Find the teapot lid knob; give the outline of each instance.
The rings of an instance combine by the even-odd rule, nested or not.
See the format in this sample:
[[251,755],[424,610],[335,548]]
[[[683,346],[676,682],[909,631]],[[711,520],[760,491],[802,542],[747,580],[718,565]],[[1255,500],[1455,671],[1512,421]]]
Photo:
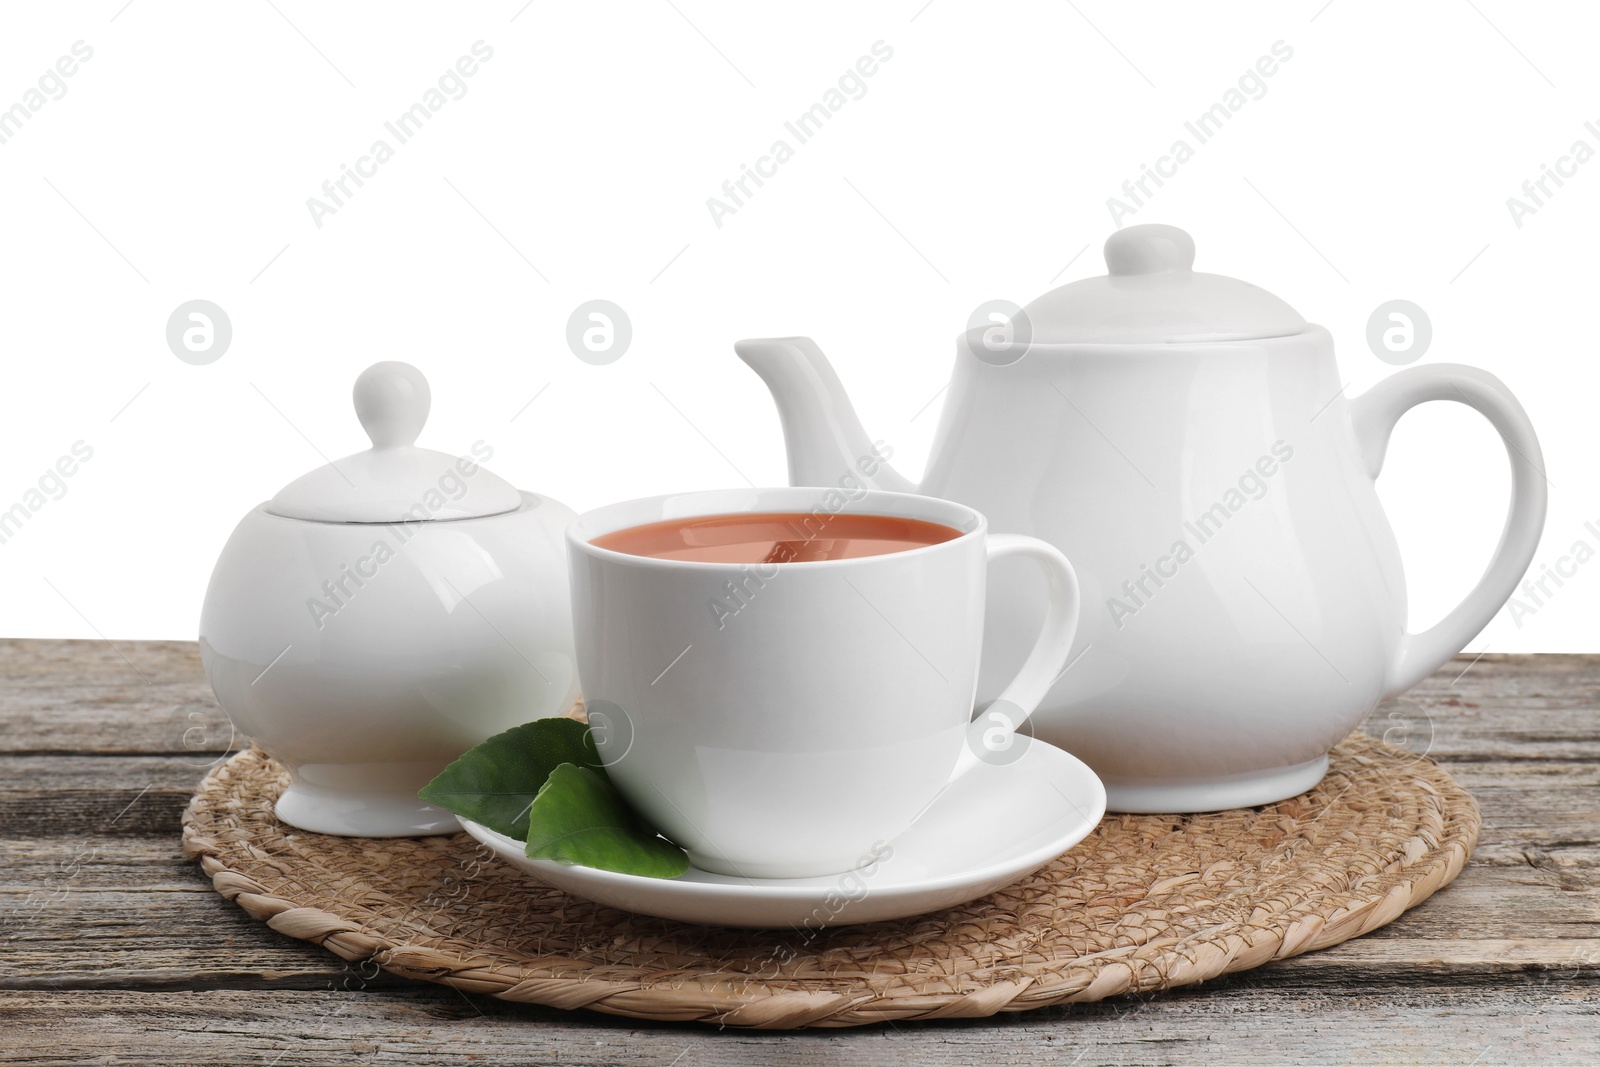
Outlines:
[[1141,224],[1122,229],[1112,234],[1105,243],[1104,254],[1109,274],[1115,276],[1155,274],[1171,271],[1192,271],[1195,254],[1195,244],[1189,234],[1178,227],[1162,224]]
[[1031,331],[1029,345],[1091,344],[1096,345],[1198,344],[1292,336],[1307,330],[1307,323],[1291,306],[1261,287],[1229,277],[1193,270],[1196,244],[1187,232],[1172,225],[1143,224],[1122,228],[1107,239],[1103,249],[1109,274],[1077,280],[1045,293],[1023,308]]
[[399,361],[385,361],[374,364],[361,373],[354,383],[353,398],[356,414],[376,449],[412,446],[427,420],[431,404],[431,392],[425,376],[415,366]]

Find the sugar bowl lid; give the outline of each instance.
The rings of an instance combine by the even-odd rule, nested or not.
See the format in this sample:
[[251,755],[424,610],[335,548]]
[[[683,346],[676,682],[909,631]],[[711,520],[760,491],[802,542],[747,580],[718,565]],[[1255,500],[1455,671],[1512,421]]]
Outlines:
[[1139,344],[1224,342],[1294,335],[1307,329],[1307,322],[1290,305],[1265,289],[1230,277],[1193,271],[1195,244],[1189,234],[1174,225],[1144,224],[1124,228],[1111,235],[1103,247],[1108,274],[1074,281],[1042,295],[1024,308],[1033,343]]
[[521,506],[523,497],[514,486],[469,460],[414,445],[430,411],[431,392],[423,373],[405,362],[387,361],[374,364],[359,375],[352,390],[356,414],[372,442],[372,447],[316,469],[289,483],[265,506],[269,513],[288,518],[337,523],[382,523],[473,518],[509,512]]

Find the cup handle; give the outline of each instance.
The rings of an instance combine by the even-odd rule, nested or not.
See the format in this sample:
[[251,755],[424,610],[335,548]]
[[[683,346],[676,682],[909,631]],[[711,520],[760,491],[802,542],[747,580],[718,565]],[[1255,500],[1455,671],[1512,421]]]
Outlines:
[[989,534],[986,544],[988,563],[1010,556],[1028,556],[1038,565],[1045,579],[1048,606],[1038,638],[1017,674],[990,706],[968,726],[966,742],[951,776],[953,780],[982,762],[994,762],[1016,742],[1016,731],[1043,700],[1067,664],[1079,621],[1080,595],[1078,579],[1068,559],[1052,545],[1034,537],[1010,534]]
[[1427,401],[1448,400],[1466,404],[1485,416],[1503,439],[1511,468],[1511,500],[1500,541],[1484,573],[1463,601],[1434,626],[1420,633],[1402,633],[1385,682],[1385,697],[1397,695],[1429,675],[1468,643],[1498,612],[1528,568],[1540,540],[1547,508],[1547,485],[1540,446],[1530,419],[1512,393],[1492,374],[1463,365],[1441,364],[1409,368],[1384,380],[1351,402],[1352,425],[1370,477],[1376,479],[1381,471],[1390,436],[1399,418],[1409,409]]

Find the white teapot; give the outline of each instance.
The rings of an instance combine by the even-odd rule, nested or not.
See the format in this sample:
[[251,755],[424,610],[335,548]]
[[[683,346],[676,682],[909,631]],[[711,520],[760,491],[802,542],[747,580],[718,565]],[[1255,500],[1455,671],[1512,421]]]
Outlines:
[[355,409],[374,447],[310,472],[246,515],[223,548],[207,590],[199,628],[202,663],[222,708],[237,727],[289,768],[293,779],[276,804],[279,818],[304,830],[362,836],[397,836],[450,832],[460,828],[453,814],[419,800],[416,792],[463,751],[513,725],[566,712],[578,695],[563,531],[575,514],[557,501],[517,490],[470,459],[414,447],[429,411],[430,392],[423,374],[405,363],[383,362],[366,369],[354,384]]
[[[1037,737],[1072,751],[1104,778],[1113,811],[1186,812],[1270,803],[1311,788],[1326,772],[1328,751],[1387,697],[1411,687],[1465,646],[1508,598],[1535,553],[1547,506],[1538,438],[1520,404],[1495,377],[1463,365],[1435,364],[1402,370],[1359,397],[1345,398],[1330,335],[1267,291],[1231,278],[1193,272],[1194,243],[1183,230],[1143,224],[1118,231],[1105,244],[1108,275],[1069,283],[1036,299],[1003,331],[975,329],[959,338],[954,373],[925,477],[919,485],[884,467],[824,356],[807,337],[740,341],[735,351],[764,379],[778,403],[794,485],[861,485],[951,498],[986,513],[995,531],[1039,536],[1064,551],[1081,577],[1084,609],[1071,662],[1031,720]],[[1430,400],[1458,401],[1479,410],[1503,437],[1511,464],[1511,503],[1501,540],[1486,570],[1465,600],[1436,625],[1420,633],[1406,633],[1406,591],[1398,548],[1374,490],[1392,428],[1407,409]],[[992,698],[1021,661],[1044,607],[1030,574],[996,568],[991,580],[980,699]]]

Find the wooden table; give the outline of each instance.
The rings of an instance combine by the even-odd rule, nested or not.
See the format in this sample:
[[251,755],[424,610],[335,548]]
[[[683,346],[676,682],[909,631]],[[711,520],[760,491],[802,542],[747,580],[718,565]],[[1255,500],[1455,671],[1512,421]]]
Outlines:
[[1600,1062],[1600,661],[1600,656],[1492,656],[1458,661],[1368,720],[1367,731],[1428,748],[1481,800],[1485,829],[1476,856],[1457,882],[1392,925],[1361,939],[1191,989],[975,1021],[770,1034],[653,1024],[522,1006],[364,971],[312,945],[276,934],[221,899],[181,853],[179,817],[193,787],[218,755],[239,744],[209,693],[193,643],[0,642],[0,856],[0,1061],[33,1063],[276,1064],[365,1063],[780,1064],[1285,1063],[1423,1063]]

